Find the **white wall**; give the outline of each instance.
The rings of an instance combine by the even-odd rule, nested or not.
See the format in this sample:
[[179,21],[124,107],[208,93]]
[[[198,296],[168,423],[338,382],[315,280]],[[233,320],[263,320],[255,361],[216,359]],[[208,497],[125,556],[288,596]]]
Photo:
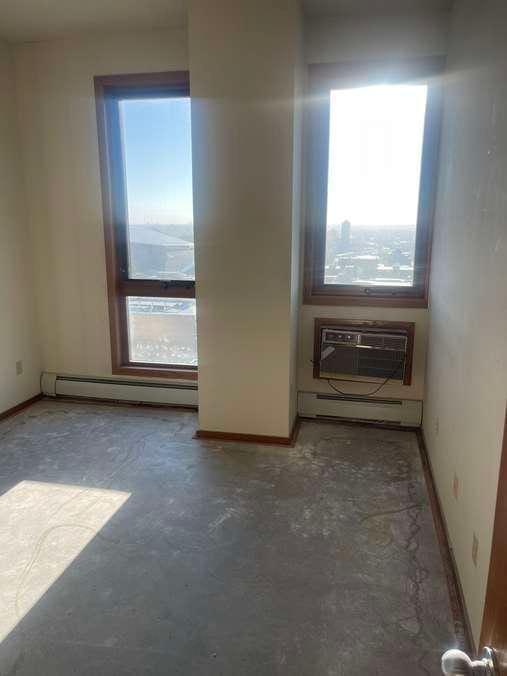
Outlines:
[[297,312],[297,303],[291,304],[291,287],[299,257],[293,231],[300,226],[293,202],[295,122],[294,118],[296,75],[300,59],[298,47],[301,18],[296,0],[274,3],[270,0],[193,0],[189,4],[189,47],[192,103],[193,166],[199,368],[199,425],[202,430],[287,437],[290,433],[293,411],[290,387],[291,352],[295,352],[292,315]]
[[[152,31],[18,45],[15,51],[19,109],[24,141],[25,172],[29,189],[28,211],[34,247],[43,367],[49,370],[97,375],[110,373],[110,354],[100,186],[92,76],[98,74],[188,68],[186,30]],[[445,45],[447,15],[438,13],[408,18],[373,19],[374,32],[369,18],[313,19],[306,23],[305,49],[307,62],[363,57],[368,44],[368,57],[383,58],[396,43],[404,55],[443,52]],[[401,319],[416,321],[416,356],[413,387],[408,388],[390,385],[383,395],[422,398],[426,336],[427,311],[303,306],[301,310],[298,368],[298,389],[327,391],[327,384],[312,379],[313,316]]]
[[361,59],[396,58],[446,54],[450,16],[448,12],[430,11],[425,13],[409,12],[402,14],[345,14],[340,17],[316,17],[306,20],[306,59],[308,63],[332,62]]
[[36,287],[39,310],[39,329],[42,345],[43,369],[71,373],[105,375],[111,372],[110,351],[101,195],[93,79],[94,75],[186,69],[188,65],[186,32],[182,29],[141,32],[18,45],[15,50],[16,72],[20,123],[23,134],[25,175],[28,191],[28,209],[35,260]]
[[292,259],[290,310],[291,319],[290,340],[290,425],[292,429],[297,417],[298,374],[300,303],[303,262],[302,257],[302,245],[303,239],[305,206],[304,191],[304,97],[307,82],[304,55],[303,31],[299,34],[301,43],[298,47],[298,60],[295,81],[293,162],[292,199],[292,222],[291,261]]
[[[481,2],[463,0],[457,7],[451,34],[448,81],[441,161],[439,195],[433,253],[430,311],[431,319],[424,431],[476,640],[479,636],[488,571],[507,389],[507,81],[507,6],[503,0]],[[471,562],[473,532],[480,540],[477,567]],[[451,492],[454,473],[459,479],[459,497],[456,502]]]
[[[368,59],[403,58],[446,53],[450,17],[448,12],[428,12],[381,16],[369,15],[345,15],[331,19],[322,17],[307,20],[305,35],[306,63],[333,62]],[[388,383],[378,395],[409,399],[422,399],[424,394],[424,384],[426,357],[428,313],[427,309],[409,309],[302,305],[300,321],[300,333],[298,389],[302,391],[331,392],[328,382],[313,379],[313,330],[315,317],[350,319],[373,319],[415,322],[416,328],[412,386]],[[368,385],[347,383],[343,386],[347,392],[358,393],[368,391]]]
[[[0,337],[0,413],[39,393],[40,359],[34,318],[35,313],[34,286],[31,267],[31,252],[28,239],[20,159],[20,147],[15,110],[15,94],[13,74],[13,62],[10,50],[0,43],[0,316],[1,320]],[[16,376],[16,363],[22,359],[24,370],[22,375]]]
[[[101,196],[93,84],[93,75],[152,71],[188,68],[187,31],[182,29],[76,38],[18,45],[15,50],[18,99],[23,136],[25,174],[29,192],[28,209],[34,253],[39,325],[44,369],[59,372],[102,375],[110,373],[110,347],[106,287]],[[271,257],[275,273],[265,276],[269,286],[262,301],[264,321],[260,324],[251,313],[249,321],[235,322],[242,332],[256,330],[265,335],[270,325],[273,337],[283,342],[289,375],[275,379],[271,368],[255,370],[261,378],[263,389],[279,389],[281,398],[289,399],[289,379],[295,389],[297,331],[281,333],[275,323],[283,315],[273,293],[274,280],[286,274],[285,295],[288,300],[295,287],[290,277],[291,270],[298,270],[298,235],[292,240],[291,209],[297,209],[297,199],[292,206],[290,190],[286,195],[287,221],[280,230],[279,255]],[[278,115],[273,108],[271,119],[286,136],[287,143],[293,144],[292,112],[284,97],[287,88],[278,98],[286,104],[286,115]],[[293,292],[294,303],[285,303],[283,322],[291,322],[297,329],[298,294]],[[289,175],[280,165],[276,180],[298,181],[297,174],[292,175],[292,149],[286,164]],[[242,241],[238,275],[244,275],[252,250],[244,261],[245,248]],[[271,424],[263,432],[269,435],[279,423],[276,407],[271,407]],[[224,325],[218,328],[223,341],[233,334]],[[206,352],[201,343],[200,358],[204,370],[206,363]],[[234,299],[224,296],[228,315]],[[268,298],[272,304],[272,314],[267,314]],[[276,209],[275,197],[267,202]],[[284,429],[291,426],[285,418],[282,424]],[[251,272],[256,280],[259,276],[259,269]],[[213,380],[223,386],[223,371],[221,378]],[[291,403],[289,421],[295,412]],[[210,335],[208,330],[201,330],[201,335]],[[229,395],[229,401],[237,401],[237,397]],[[298,47],[287,42],[287,49]],[[244,299],[237,306],[245,306]]]

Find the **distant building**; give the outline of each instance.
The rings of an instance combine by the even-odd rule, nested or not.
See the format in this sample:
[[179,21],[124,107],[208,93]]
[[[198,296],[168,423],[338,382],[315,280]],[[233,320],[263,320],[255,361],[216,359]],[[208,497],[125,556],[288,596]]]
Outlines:
[[130,225],[129,230],[129,239],[130,259],[133,275],[148,278],[163,278],[182,279],[191,278],[193,274],[194,244],[184,239],[170,235],[154,226],[144,225]]
[[350,221],[346,220],[341,223],[341,231],[340,242],[342,250],[346,250],[349,246],[350,243],[351,225]]

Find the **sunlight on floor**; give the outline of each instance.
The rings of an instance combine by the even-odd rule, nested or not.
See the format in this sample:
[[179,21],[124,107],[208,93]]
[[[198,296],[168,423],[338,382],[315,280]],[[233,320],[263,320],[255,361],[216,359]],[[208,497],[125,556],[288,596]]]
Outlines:
[[37,602],[109,520],[130,497],[130,493],[102,489],[27,481],[22,481],[0,497],[0,643]]

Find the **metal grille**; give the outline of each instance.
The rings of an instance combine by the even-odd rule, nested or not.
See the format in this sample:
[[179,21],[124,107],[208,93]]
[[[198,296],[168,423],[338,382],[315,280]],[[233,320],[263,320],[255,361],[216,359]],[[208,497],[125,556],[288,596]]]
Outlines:
[[[322,329],[320,372],[322,373],[348,375],[373,378],[403,380],[405,372],[407,336],[369,332],[351,332],[340,334],[337,330]],[[343,340],[340,339],[343,334]]]

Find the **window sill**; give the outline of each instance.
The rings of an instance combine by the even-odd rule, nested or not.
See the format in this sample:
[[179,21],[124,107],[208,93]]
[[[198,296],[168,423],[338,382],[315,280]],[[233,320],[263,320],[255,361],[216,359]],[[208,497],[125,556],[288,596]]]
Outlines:
[[428,300],[426,296],[391,296],[357,295],[313,292],[304,296],[302,304],[309,305],[336,306],[380,307],[405,308],[428,308]]
[[134,376],[160,378],[171,380],[181,380],[196,381],[198,377],[197,367],[193,367],[186,369],[179,369],[172,367],[165,368],[158,366],[123,365],[112,369],[112,375],[119,375]]

